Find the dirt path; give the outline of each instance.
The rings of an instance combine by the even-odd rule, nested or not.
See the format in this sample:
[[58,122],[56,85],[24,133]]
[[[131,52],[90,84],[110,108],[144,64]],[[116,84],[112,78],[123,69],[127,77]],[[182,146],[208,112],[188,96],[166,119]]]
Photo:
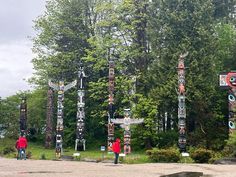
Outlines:
[[199,164],[188,164],[160,163],[138,164],[133,165],[121,164],[115,165],[111,163],[95,163],[89,162],[67,161],[36,160],[21,160],[0,158],[0,177],[45,177],[108,177],[157,177],[162,175],[166,175],[184,171],[195,172],[203,172],[203,174],[207,176],[218,177],[236,177],[235,168],[236,170],[236,165],[221,165]]

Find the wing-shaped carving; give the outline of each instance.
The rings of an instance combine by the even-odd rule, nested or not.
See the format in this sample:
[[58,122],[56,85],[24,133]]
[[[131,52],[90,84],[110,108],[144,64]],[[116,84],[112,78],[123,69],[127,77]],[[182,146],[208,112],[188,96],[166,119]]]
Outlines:
[[76,86],[77,82],[77,80],[74,80],[74,81],[65,86],[64,91],[66,91],[75,86]]
[[143,117],[142,119],[130,119],[130,124],[139,124],[143,122],[144,121]]
[[111,123],[112,122],[116,124],[124,124],[124,119],[111,119]]
[[52,83],[50,79],[48,82],[48,85],[52,88],[56,90],[59,90],[59,86],[58,85],[53,83],[53,81]]

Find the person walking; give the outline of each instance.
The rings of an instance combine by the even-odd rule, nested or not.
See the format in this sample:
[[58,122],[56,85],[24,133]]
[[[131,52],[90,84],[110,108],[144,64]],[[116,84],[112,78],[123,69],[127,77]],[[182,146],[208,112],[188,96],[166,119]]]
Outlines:
[[121,150],[120,145],[120,140],[118,137],[114,143],[113,143],[112,147],[113,153],[114,151],[115,157],[114,164],[117,164],[118,162],[120,150]]
[[[24,158],[25,161],[26,159],[26,149],[28,145],[26,137],[23,135],[24,136],[20,136],[18,140],[18,145],[20,150],[19,151],[20,154],[19,155],[20,159]],[[22,156],[23,154],[23,158]]]

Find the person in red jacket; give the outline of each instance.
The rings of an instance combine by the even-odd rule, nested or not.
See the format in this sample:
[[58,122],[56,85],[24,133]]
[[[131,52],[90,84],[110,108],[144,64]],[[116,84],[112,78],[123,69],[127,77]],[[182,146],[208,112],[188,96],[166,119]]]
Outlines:
[[20,151],[20,159],[24,158],[26,161],[26,149],[28,145],[26,137],[23,135],[24,136],[20,136],[18,140],[18,146],[20,150],[19,153]]
[[117,164],[118,162],[120,150],[121,150],[120,145],[120,140],[118,137],[114,143],[113,142],[112,149],[115,155],[115,159],[114,164]]

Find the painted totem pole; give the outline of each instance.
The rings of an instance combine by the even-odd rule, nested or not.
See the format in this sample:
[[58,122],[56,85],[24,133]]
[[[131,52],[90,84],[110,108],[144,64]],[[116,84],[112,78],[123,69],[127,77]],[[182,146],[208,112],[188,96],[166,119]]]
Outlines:
[[220,79],[220,87],[229,90],[228,99],[228,103],[229,115],[228,113],[229,121],[228,119],[229,134],[233,133],[234,132],[236,127],[235,128],[236,118],[236,71],[230,71],[232,72],[225,73],[221,73],[220,76],[219,81]]
[[46,131],[45,135],[46,133],[45,142],[45,148],[50,148],[52,146],[53,132],[53,90],[50,88],[49,87],[47,94],[47,110],[46,127]]
[[83,78],[85,78],[86,77],[82,66],[81,66],[78,73],[78,92],[77,113],[77,118],[76,116],[77,122],[76,136],[75,145],[75,150],[77,151],[81,150],[81,149],[85,151],[85,144],[86,140],[84,138],[84,133],[85,123],[84,121],[85,117],[85,113],[84,109],[85,105],[84,100],[85,90],[84,92]]
[[186,115],[185,100],[186,96],[185,95],[185,73],[184,58],[188,55],[187,53],[183,55],[180,55],[177,69],[178,69],[178,107],[178,124],[179,134],[178,145],[180,149],[181,152],[185,152],[186,150]]
[[124,118],[122,119],[111,119],[111,123],[112,122],[116,124],[121,124],[121,127],[124,128],[124,153],[126,154],[130,154],[131,152],[131,136],[130,125],[133,124],[139,124],[143,122],[145,120],[143,119],[132,119],[130,118],[131,114],[130,109],[124,109]]
[[49,79],[49,86],[53,88],[53,89],[58,91],[57,110],[57,118],[56,135],[56,145],[55,149],[56,157],[59,158],[61,157],[62,151],[62,147],[63,139],[62,141],[63,131],[63,112],[64,92],[75,86],[77,82],[76,80],[65,86],[64,85],[64,81],[59,81],[59,84],[56,84],[52,83]]
[[111,121],[114,117],[114,83],[115,77],[114,68],[115,66],[114,61],[109,61],[109,85],[108,89],[109,93],[108,106],[108,143],[107,147],[108,152],[112,152],[112,144],[114,140],[114,125]]
[[26,99],[24,96],[21,101],[20,108],[20,122],[19,120],[20,126],[20,133],[21,135],[25,135],[27,130],[27,106]]

